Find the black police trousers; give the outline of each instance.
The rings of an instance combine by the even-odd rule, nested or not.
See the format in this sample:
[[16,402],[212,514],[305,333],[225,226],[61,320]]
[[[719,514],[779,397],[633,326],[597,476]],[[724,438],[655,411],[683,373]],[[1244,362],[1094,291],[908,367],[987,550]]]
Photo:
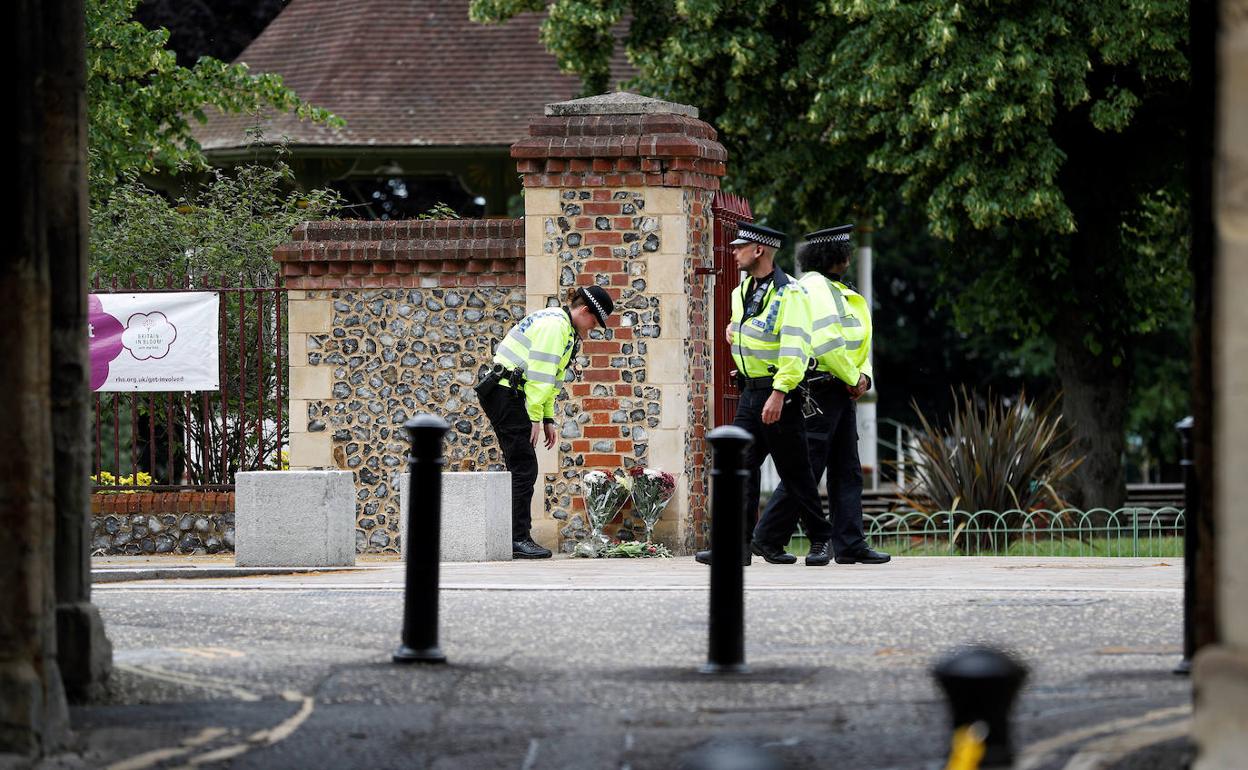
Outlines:
[[531,422],[527,413],[523,392],[512,388],[498,385],[479,397],[481,405],[495,432],[507,467],[511,474],[512,488],[512,518],[513,540],[523,540],[530,538],[531,522],[530,508],[538,473],[538,467],[535,449],[530,443]]
[[[815,483],[826,471],[833,555],[852,553],[867,546],[863,525],[862,493],[863,481],[859,456],[855,404],[841,381],[834,379],[827,383],[811,385],[811,392],[822,412],[805,418],[807,450]],[[773,513],[796,505],[787,488],[787,482],[782,478],[782,482],[773,493],[763,517],[774,515],[781,521],[795,522],[795,516]],[[807,533],[813,542],[827,539],[808,529]]]
[[[827,539],[831,536],[830,526],[823,516],[815,479],[811,476],[811,466],[806,454],[807,444],[799,394],[786,395],[780,419],[769,425],[763,423],[761,415],[764,404],[773,391],[769,389],[748,389],[742,392],[733,424],[748,431],[754,439],[747,453],[746,466],[750,473],[746,493],[746,542],[752,538],[764,546],[785,547],[799,517],[805,530]],[[770,454],[792,504],[771,510],[759,520],[760,480],[759,469]]]

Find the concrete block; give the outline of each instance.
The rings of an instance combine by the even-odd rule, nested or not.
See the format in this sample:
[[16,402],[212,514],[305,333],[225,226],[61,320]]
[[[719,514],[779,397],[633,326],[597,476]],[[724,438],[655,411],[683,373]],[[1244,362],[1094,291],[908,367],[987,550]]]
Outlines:
[[332,372],[330,367],[292,366],[289,369],[289,389],[291,399],[320,400],[332,398]]
[[660,217],[661,237],[661,247],[660,254],[675,255],[683,256],[687,254],[688,248],[688,217],[683,214],[665,214]]
[[659,384],[687,383],[689,375],[684,339],[669,338],[666,334],[663,338],[651,340],[647,343],[648,351],[647,371],[649,382]]
[[333,311],[331,300],[308,299],[288,301],[288,333],[311,333],[323,334],[331,332]]
[[235,545],[236,563],[239,567],[313,566],[353,566],[355,562],[355,492],[352,473],[348,471],[257,471],[236,473]]
[[300,433],[307,432],[308,418],[307,420],[308,404],[308,400],[292,399],[289,402],[288,414],[289,418],[288,426],[291,433]]
[[660,312],[662,335],[663,340],[674,338],[682,343],[691,337],[691,332],[688,309],[688,301],[684,294],[661,294],[660,299]]
[[559,295],[558,279],[559,271],[556,258],[536,252],[526,255],[525,262],[526,290],[528,294],[543,295]]
[[560,210],[560,190],[556,188],[525,188],[523,193],[525,212],[526,216],[539,215],[547,215],[558,214]]
[[1248,750],[1248,650],[1222,645],[1209,645],[1199,651],[1193,661],[1192,677],[1195,694],[1195,709],[1191,735],[1198,748],[1195,770],[1213,770],[1222,768],[1241,767]]
[[689,387],[687,383],[660,384],[661,403],[660,428],[667,429],[683,429],[688,421]]
[[648,215],[665,214],[685,214],[685,189],[677,187],[652,187],[647,189],[645,210]]
[[[684,266],[684,257],[660,253],[650,255],[647,261],[647,282],[650,293],[668,292],[677,293],[685,293],[691,280],[689,272]],[[735,276],[731,276],[735,287],[736,283]]]
[[288,356],[287,365],[291,367],[303,367],[308,365],[307,352],[307,342],[308,334],[295,332],[288,334]]
[[289,464],[292,469],[334,468],[334,461],[332,447],[331,434],[327,432],[303,433],[292,432],[289,438]]
[[[443,561],[494,561],[511,559],[511,476],[509,472],[444,472],[441,478],[442,493],[440,554]],[[402,473],[397,491],[400,497],[400,531],[403,556],[407,554],[408,534],[410,473]]]

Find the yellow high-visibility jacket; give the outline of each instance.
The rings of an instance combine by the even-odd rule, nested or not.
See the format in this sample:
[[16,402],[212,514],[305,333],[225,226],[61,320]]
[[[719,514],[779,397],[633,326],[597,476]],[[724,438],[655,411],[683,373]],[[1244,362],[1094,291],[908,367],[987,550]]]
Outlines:
[[848,310],[840,286],[819,273],[811,272],[802,276],[798,282],[807,292],[811,324],[811,344],[810,355],[815,361],[817,370],[831,375],[851,386],[857,385],[861,371],[856,357],[848,348],[842,324],[844,310]]
[[802,287],[777,266],[757,314],[744,319],[744,310],[756,284],[755,278],[747,278],[733,293],[731,325],[731,351],[739,372],[748,378],[772,377],[774,390],[788,393],[803,380],[807,366],[810,343],[810,320],[806,293]]
[[[508,370],[521,369],[524,374],[524,391],[527,413],[531,421],[553,420],[555,399],[562,385],[564,374],[570,361],[577,335],[567,311],[559,307],[548,307],[528,315],[515,325],[498,345],[492,361]],[[510,387],[508,379],[504,377],[499,384]]]
[[845,340],[850,359],[865,376],[874,381],[873,368],[870,356],[873,332],[870,312],[866,298],[842,283],[833,281],[831,285],[840,290],[843,304],[838,306],[838,312],[842,315],[841,332]]

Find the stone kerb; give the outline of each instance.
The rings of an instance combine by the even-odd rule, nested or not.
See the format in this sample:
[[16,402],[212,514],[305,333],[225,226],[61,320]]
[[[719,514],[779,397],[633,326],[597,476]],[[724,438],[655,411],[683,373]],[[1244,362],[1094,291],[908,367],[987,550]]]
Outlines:
[[[511,559],[511,477],[509,472],[444,472],[441,477],[441,519],[440,552],[442,561],[498,561]],[[406,559],[409,531],[409,495],[410,473],[402,473],[399,481],[401,552]],[[421,536],[419,522],[414,535]]]
[[275,249],[288,288],[290,468],[351,470],[355,481],[356,547],[359,552],[398,552],[400,505],[395,492],[409,446],[402,422],[423,411],[443,416],[452,427],[445,440],[448,471],[504,470],[502,458],[471,387],[492,358],[492,344],[525,314],[524,226],[521,220],[445,220],[374,222],[312,222],[295,229],[293,240]]
[[[668,471],[677,477],[677,493],[655,535],[679,552],[702,545],[707,492],[705,434],[709,422],[710,298],[706,279],[694,271],[711,260],[711,198],[724,171],[726,154],[712,127],[696,118],[696,109],[628,94],[613,94],[547,106],[546,115],[532,121],[529,137],[511,147],[525,186],[525,238],[526,310],[559,303],[567,287],[592,283],[607,288],[618,308],[607,330],[594,330],[580,348],[582,379],[568,384],[558,405],[561,434],[557,452],[538,451],[543,495],[534,496],[534,533],[539,542],[568,551],[587,530],[580,480],[591,469],[611,471],[643,465]],[[627,509],[615,534],[626,539],[641,536],[642,523]]]
[[236,473],[235,553],[237,566],[254,567],[316,566],[353,566],[355,562],[355,492],[351,473],[343,471],[257,471]]

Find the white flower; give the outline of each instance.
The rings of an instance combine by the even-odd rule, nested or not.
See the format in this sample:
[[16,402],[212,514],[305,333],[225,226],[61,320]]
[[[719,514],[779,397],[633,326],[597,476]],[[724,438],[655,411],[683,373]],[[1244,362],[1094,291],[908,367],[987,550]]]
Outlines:
[[648,477],[656,479],[661,478],[662,474],[662,471],[654,469],[648,468],[644,470],[644,474]]
[[604,482],[607,478],[606,473],[596,470],[590,472],[585,475],[584,479],[585,483],[596,484]]

